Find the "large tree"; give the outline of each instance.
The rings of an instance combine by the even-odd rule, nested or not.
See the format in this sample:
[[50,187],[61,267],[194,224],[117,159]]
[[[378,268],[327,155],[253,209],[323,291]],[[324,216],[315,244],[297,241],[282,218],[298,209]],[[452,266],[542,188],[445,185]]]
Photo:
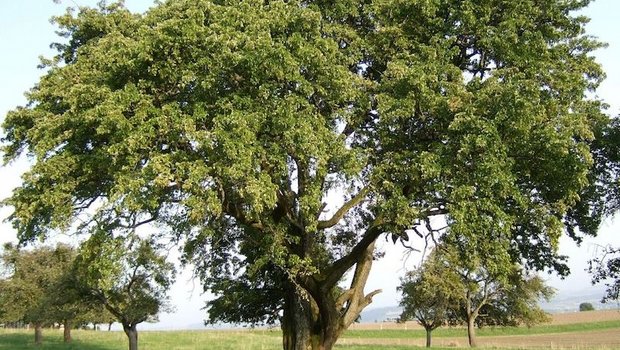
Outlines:
[[[28,94],[29,104],[10,112],[3,123],[5,163],[27,153],[35,163],[6,203],[16,209],[10,217],[22,242],[48,235],[50,229],[75,227],[88,233],[95,224],[117,233],[148,223],[186,243],[186,260],[195,262],[208,288],[223,296],[212,304],[222,320],[281,321],[284,349],[329,349],[375,295],[363,290],[373,262],[376,238],[386,234],[396,241],[438,232],[430,225],[432,216],[445,216],[453,234],[469,237],[498,234],[508,237],[510,258],[537,269],[552,267],[566,274],[563,260],[557,253],[557,240],[566,226],[570,235],[594,234],[601,212],[596,210],[601,195],[590,186],[589,170],[596,159],[589,150],[595,131],[609,122],[601,112],[602,104],[585,96],[597,88],[603,74],[590,53],[602,45],[584,34],[585,18],[572,16],[589,1],[539,0],[509,1],[440,0],[430,1],[362,0],[261,1],[166,0],[140,16],[115,3],[55,18],[63,38],[56,57],[43,62],[48,71]],[[347,286],[338,286],[348,271],[353,271]],[[250,303],[242,309],[230,300]]]
[[160,252],[160,246],[151,239],[144,239],[136,235],[128,236],[115,236],[109,232],[99,229],[92,233],[89,239],[82,244],[73,269],[74,283],[80,292],[80,296],[94,305],[101,305],[121,323],[128,339],[128,350],[138,350],[138,337],[137,324],[153,319],[161,312],[167,311],[169,289],[174,280],[174,265],[166,261],[166,257]]

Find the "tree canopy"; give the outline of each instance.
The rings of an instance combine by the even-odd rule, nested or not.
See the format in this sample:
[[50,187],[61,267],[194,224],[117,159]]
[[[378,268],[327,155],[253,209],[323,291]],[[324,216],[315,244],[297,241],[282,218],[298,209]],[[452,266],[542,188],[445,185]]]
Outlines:
[[129,341],[129,350],[138,350],[138,344],[137,325],[148,320],[154,319],[158,314],[167,310],[168,291],[175,278],[175,272],[174,265],[166,261],[166,257],[161,253],[158,244],[148,239],[143,239],[137,236],[123,237],[115,237],[104,231],[97,231],[92,234],[90,238],[81,245],[80,250],[73,268],[73,282],[80,293],[81,298],[95,305],[102,305],[121,323]]
[[461,324],[467,326],[469,342],[470,346],[476,346],[475,327],[492,326],[515,326],[524,325],[528,326],[549,321],[549,316],[539,307],[538,301],[547,300],[554,294],[554,289],[547,286],[539,276],[531,276],[519,265],[509,260],[497,260],[497,256],[487,251],[468,250],[462,255],[457,253],[464,247],[451,245],[445,241],[436,246],[420,268],[409,273],[399,287],[403,295],[400,305],[404,307],[401,317],[407,319],[415,318],[427,331],[427,346],[430,346],[431,331],[445,324],[456,325]]
[[405,322],[414,319],[426,329],[426,347],[431,347],[431,333],[435,329],[449,323],[455,319],[455,313],[459,313],[458,306],[459,292],[465,289],[456,271],[447,269],[443,261],[436,257],[438,251],[433,251],[430,256],[418,269],[408,272],[397,289],[403,294],[399,305],[404,308],[398,320]]
[[[3,148],[5,163],[25,154],[33,158],[33,168],[23,176],[23,183],[4,203],[15,208],[10,218],[22,243],[46,236],[58,228],[90,233],[102,226],[115,235],[127,234],[143,224],[154,224],[162,235],[185,243],[185,260],[196,262],[207,288],[222,294],[219,307],[230,301],[249,300],[248,313],[219,308],[221,319],[260,321],[279,318],[283,326],[285,349],[331,348],[341,332],[354,321],[376,292],[363,292],[374,257],[374,241],[383,234],[402,242],[427,234],[443,234],[429,219],[444,215],[453,235],[475,243],[478,237],[505,236],[499,255],[534,269],[552,268],[565,275],[568,269],[557,252],[558,239],[565,230],[576,239],[581,234],[595,234],[601,215],[601,193],[593,165],[609,162],[594,152],[595,135],[609,124],[602,103],[585,95],[595,90],[604,75],[591,53],[602,45],[584,33],[586,18],[572,15],[590,2],[586,0],[464,1],[335,0],[331,1],[167,0],[143,14],[132,14],[119,3],[79,9],[56,18],[61,37],[56,56],[42,63],[48,71],[28,94],[29,104],[9,112],[4,122]],[[347,287],[338,285],[349,269],[354,273]]]
[[[31,250],[21,250],[7,243],[1,257],[2,263],[7,271],[7,277],[0,280],[0,319],[5,322],[22,322],[32,325],[35,331],[35,343],[40,344],[42,340],[42,327],[57,322],[64,323],[66,327],[75,316],[73,310],[80,307],[80,303],[74,300],[68,300],[58,297],[57,291],[63,287],[63,282],[70,272],[75,256],[75,252],[70,246],[59,244],[55,248],[44,246]],[[65,332],[65,341],[70,341],[70,337]]]
[[591,311],[595,310],[594,306],[590,303],[588,302],[584,302],[579,304],[579,310],[580,312]]

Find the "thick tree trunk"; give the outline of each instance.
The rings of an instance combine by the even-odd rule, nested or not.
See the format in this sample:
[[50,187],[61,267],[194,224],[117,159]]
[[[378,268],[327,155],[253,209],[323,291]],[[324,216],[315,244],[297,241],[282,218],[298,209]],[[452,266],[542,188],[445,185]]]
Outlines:
[[64,328],[63,331],[63,339],[64,343],[70,343],[72,340],[71,334],[72,324],[71,320],[65,319],[63,323]]
[[431,347],[431,338],[432,328],[426,328],[426,347]]
[[323,280],[308,278],[303,284],[305,289],[302,289],[301,284],[296,286],[290,283],[284,305],[284,313],[282,322],[283,338],[283,350],[331,350],[341,334],[345,330],[356,320],[363,309],[372,301],[372,297],[381,290],[377,290],[365,296],[364,289],[372,263],[372,256],[375,244],[371,244],[363,254],[359,256],[350,289],[342,292],[340,296],[334,296],[334,285],[322,285]]
[[285,300],[284,311],[282,323],[283,339],[283,350],[308,350],[313,349],[311,332],[312,326],[312,312],[309,301],[299,296],[295,291],[294,287],[290,287]]
[[38,323],[35,323],[34,326],[35,332],[34,336],[34,340],[36,345],[41,345],[42,343],[43,336],[42,333],[42,324]]
[[[364,287],[367,281],[373,259],[375,235],[368,234],[365,243],[353,249],[351,253],[337,261],[322,274],[314,276],[304,276],[296,283],[291,282],[287,283],[282,324],[284,350],[331,350],[342,332],[348,328],[356,320],[363,309],[370,304],[374,295],[380,292],[380,290],[364,295]],[[355,271],[349,289],[342,291],[336,296],[337,284],[345,273],[355,265]],[[308,243],[306,248],[313,245]],[[310,248],[303,251],[312,251]]]
[[340,334],[340,330],[333,325],[338,316],[329,314],[337,309],[333,306],[331,308],[323,306],[321,311],[315,300],[309,295],[303,295],[293,287],[291,287],[286,298],[282,323],[283,339],[283,350],[331,350]]
[[468,329],[467,327],[468,335],[468,339],[470,347],[475,347],[477,346],[476,342],[475,331],[475,322],[474,324],[475,319],[474,317],[470,317],[468,321]]
[[138,350],[138,333],[135,324],[127,324],[123,323],[123,328],[126,335],[127,335],[129,344],[128,349],[131,350]]

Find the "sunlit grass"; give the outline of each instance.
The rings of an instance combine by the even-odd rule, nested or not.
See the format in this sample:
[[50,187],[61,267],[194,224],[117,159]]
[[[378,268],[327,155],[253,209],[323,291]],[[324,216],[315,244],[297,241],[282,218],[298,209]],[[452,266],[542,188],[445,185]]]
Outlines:
[[[480,329],[476,329],[476,335],[481,337],[488,336],[530,335],[537,334],[565,333],[574,332],[585,332],[599,330],[604,330],[616,328],[620,328],[620,320],[585,323],[581,323],[558,325],[540,325],[528,328],[526,327],[488,327]],[[350,330],[344,333],[343,337],[365,338],[399,338],[403,339],[416,338],[425,338],[425,331],[421,329],[407,330],[397,329],[378,330]],[[458,327],[446,327],[437,329],[433,333],[433,337],[458,337],[466,335],[466,329]]]
[[[139,333],[139,348],[146,350],[192,350],[197,349],[238,350],[261,350],[276,349],[280,347],[281,341],[277,338],[244,331],[143,331]],[[119,331],[109,332],[76,330],[72,332],[73,340],[72,344],[64,344],[62,340],[62,331],[45,329],[43,333],[44,339],[42,346],[36,347],[34,343],[33,331],[21,330],[0,330],[0,349],[22,350],[29,349],[61,350],[115,350],[127,348],[127,339],[124,333]]]
[[[202,349],[225,350],[281,350],[281,333],[278,329],[259,330],[193,331],[139,331],[139,349],[144,350],[195,350]],[[0,330],[0,349],[21,350],[41,349],[46,350],[115,350],[127,348],[127,338],[121,330],[112,332],[79,330],[72,331],[74,341],[70,344],[63,344],[61,330],[44,329],[44,341],[41,347],[34,346],[33,330]],[[620,328],[620,321],[599,322],[558,325],[543,325],[530,328],[522,327],[490,328],[481,329],[477,332],[480,337],[490,336],[543,334],[593,331]],[[343,339],[422,339],[425,335],[423,330],[350,330],[343,335]],[[339,350],[402,350],[416,348],[424,348],[408,345],[355,345],[343,343],[334,347]],[[465,330],[461,328],[446,328],[433,331],[434,339],[444,337],[465,337]],[[604,347],[585,347],[569,348],[554,347],[554,349],[592,350],[601,349],[612,349]],[[527,348],[514,347],[510,348],[484,348],[489,349],[516,350]],[[456,347],[432,347],[439,350],[454,349]]]

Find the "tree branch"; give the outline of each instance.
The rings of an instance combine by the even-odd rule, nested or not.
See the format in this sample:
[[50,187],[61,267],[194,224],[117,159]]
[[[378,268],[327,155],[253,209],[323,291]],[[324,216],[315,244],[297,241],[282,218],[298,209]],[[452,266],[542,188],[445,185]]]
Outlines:
[[278,203],[282,206],[282,210],[284,211],[286,219],[293,225],[299,229],[299,230],[304,231],[305,229],[301,223],[295,218],[295,214],[292,209],[293,207],[291,195],[292,191],[288,193],[284,193],[284,191],[280,190],[277,191]]
[[317,227],[319,229],[324,229],[332,227],[337,224],[348,211],[362,202],[370,190],[369,186],[365,186],[352,198],[348,202],[344,203],[342,207],[338,210],[334,214],[330,219],[323,221],[319,221]]
[[372,302],[372,298],[382,291],[379,289],[365,295],[363,290],[368,278],[372,265],[375,245],[373,241],[366,249],[363,255],[358,258],[355,271],[348,294],[350,295],[346,308],[341,319],[340,326],[343,329],[348,328],[350,324],[354,322],[364,308]]
[[152,216],[151,218],[138,222],[134,221],[131,225],[125,225],[119,224],[118,226],[122,228],[129,229],[134,229],[146,224],[148,224],[157,220],[157,216]]
[[349,253],[333,263],[330,269],[327,269],[323,275],[324,285],[331,287],[335,286],[344,274],[348,270],[359,261],[360,256],[364,253],[369,246],[373,244],[382,232],[380,226],[383,222],[382,217],[377,217],[369,227],[363,237],[353,248]]

